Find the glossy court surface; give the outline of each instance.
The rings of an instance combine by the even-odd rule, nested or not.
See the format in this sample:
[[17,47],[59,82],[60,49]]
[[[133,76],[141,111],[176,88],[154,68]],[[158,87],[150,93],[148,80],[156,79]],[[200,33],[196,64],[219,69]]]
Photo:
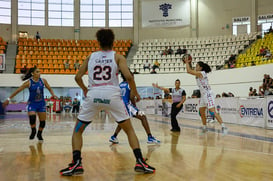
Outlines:
[[224,136],[217,131],[221,128],[218,123],[209,123],[209,132],[205,134],[200,134],[201,121],[194,121],[179,119],[179,122],[182,129],[180,133],[174,133],[170,132],[170,119],[160,116],[148,115],[148,119],[153,135],[162,141],[160,145],[153,145],[147,144],[147,136],[139,120],[132,119],[133,125],[140,142],[141,147],[144,157],[148,159],[148,163],[156,168],[156,173],[143,175],[134,172],[135,161],[134,156],[128,144],[127,137],[122,131],[118,137],[120,143],[115,145],[110,144],[108,140],[112,134],[117,124],[112,118],[103,114],[95,120],[87,128],[84,134],[84,142],[82,155],[85,172],[82,176],[64,177],[60,176],[59,170],[64,168],[72,161],[71,146],[71,137],[74,125],[76,119],[74,115],[68,113],[64,114],[48,114],[47,119],[47,124],[43,134],[44,138],[44,143],[39,143],[37,139],[33,141],[28,140],[30,129],[28,123],[28,118],[26,113],[8,113],[0,118],[0,181],[54,181],[65,180],[88,181],[92,180],[101,181],[129,181],[133,180],[137,181],[150,180],[159,181],[166,180],[170,181],[183,180],[219,180],[223,181],[228,180],[242,180],[269,181],[273,180],[273,130],[268,130],[259,128],[230,124],[226,124],[229,129],[228,135]]

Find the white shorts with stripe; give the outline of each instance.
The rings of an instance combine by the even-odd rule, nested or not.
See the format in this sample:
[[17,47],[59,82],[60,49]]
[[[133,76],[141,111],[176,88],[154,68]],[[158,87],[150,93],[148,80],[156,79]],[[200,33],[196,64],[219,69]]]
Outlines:
[[125,105],[121,97],[120,92],[119,90],[111,88],[107,88],[103,87],[104,88],[94,88],[88,91],[87,96],[84,100],[80,111],[77,119],[87,122],[91,122],[99,111],[104,110],[110,112],[114,118],[117,122],[123,121],[127,119],[129,119],[129,115]]
[[208,93],[201,95],[199,107],[207,107],[208,109],[216,107],[215,106],[215,100],[213,94],[214,93]]

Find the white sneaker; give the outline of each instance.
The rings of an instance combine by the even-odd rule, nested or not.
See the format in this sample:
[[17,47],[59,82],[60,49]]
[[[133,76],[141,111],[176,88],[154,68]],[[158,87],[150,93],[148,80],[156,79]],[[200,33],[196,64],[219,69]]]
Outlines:
[[200,135],[202,135],[206,134],[208,130],[207,129],[207,128],[202,127],[201,130]]
[[111,136],[109,140],[109,142],[111,142],[115,144],[118,144],[119,143],[118,139],[114,136]]
[[222,135],[224,136],[228,134],[228,128],[226,127],[222,127]]

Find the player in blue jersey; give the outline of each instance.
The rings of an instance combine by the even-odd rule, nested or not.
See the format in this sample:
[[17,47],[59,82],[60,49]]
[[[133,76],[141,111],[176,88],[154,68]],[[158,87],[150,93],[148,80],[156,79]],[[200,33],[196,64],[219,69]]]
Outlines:
[[40,71],[38,68],[34,67],[29,69],[27,73],[22,77],[22,80],[28,80],[23,83],[17,90],[10,95],[4,103],[3,102],[4,107],[8,105],[11,99],[17,95],[20,92],[26,88],[30,89],[29,90],[29,96],[27,109],[28,109],[29,122],[31,127],[31,133],[29,137],[30,140],[34,139],[35,136],[37,131],[36,130],[36,114],[38,115],[40,122],[38,130],[37,137],[39,141],[43,141],[42,132],[45,126],[46,122],[45,123],[46,117],[46,106],[44,98],[44,87],[46,87],[54,98],[57,98],[54,93],[47,81],[43,78],[40,78]]
[[[148,136],[147,143],[151,144],[156,143],[160,143],[160,141],[156,139],[156,138],[152,136],[149,125],[147,119],[146,115],[136,107],[136,103],[134,99],[130,99],[130,90],[128,82],[127,83],[126,79],[122,73],[121,72],[121,76],[123,79],[123,83],[122,81],[119,85],[121,90],[121,94],[123,101],[130,116],[138,119],[141,120],[143,126]],[[110,137],[109,141],[113,143],[118,144],[119,142],[117,138],[118,133],[121,131],[121,127],[119,126],[118,125],[114,133],[115,134]],[[133,76],[133,74],[131,71],[131,75]]]

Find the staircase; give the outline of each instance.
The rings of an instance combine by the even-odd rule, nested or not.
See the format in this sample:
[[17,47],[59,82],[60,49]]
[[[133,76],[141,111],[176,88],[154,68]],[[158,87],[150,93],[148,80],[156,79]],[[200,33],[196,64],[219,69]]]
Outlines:
[[7,49],[6,58],[5,56],[6,66],[6,71],[5,69],[4,73],[14,73],[15,61],[15,59],[17,51],[17,45],[15,44],[8,44]]

